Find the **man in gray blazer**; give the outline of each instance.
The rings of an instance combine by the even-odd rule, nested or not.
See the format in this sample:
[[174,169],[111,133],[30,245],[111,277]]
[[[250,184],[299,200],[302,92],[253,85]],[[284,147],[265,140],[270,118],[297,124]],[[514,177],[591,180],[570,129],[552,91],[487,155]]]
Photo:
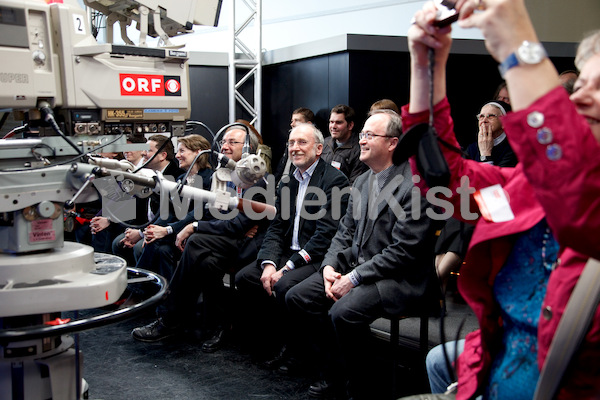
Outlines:
[[369,341],[370,333],[369,324],[377,318],[388,314],[409,315],[419,312],[421,308],[429,310],[439,303],[434,290],[433,250],[434,224],[425,214],[426,202],[413,187],[409,162],[393,165],[392,156],[401,135],[401,119],[394,111],[378,110],[371,114],[360,134],[361,160],[371,168],[355,181],[348,207],[322,263],[319,271],[289,290],[286,296],[286,304],[296,327],[292,330],[300,340],[309,341],[316,357],[315,366],[321,373],[321,380],[310,386],[309,393],[312,397],[328,397],[346,392],[346,379],[352,398],[377,398],[376,386],[371,375],[376,368],[370,362]]

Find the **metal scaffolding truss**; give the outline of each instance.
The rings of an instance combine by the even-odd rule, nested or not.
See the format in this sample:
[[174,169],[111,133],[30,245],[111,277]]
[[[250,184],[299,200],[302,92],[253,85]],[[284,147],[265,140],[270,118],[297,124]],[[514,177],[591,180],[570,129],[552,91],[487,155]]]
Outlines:
[[[233,45],[229,55],[229,119],[231,123],[240,117],[235,115],[238,103],[251,117],[251,122],[260,133],[261,127],[261,103],[262,67],[262,0],[232,0],[231,25],[232,29]],[[245,97],[241,90],[253,83],[253,90],[245,90],[246,93],[251,93],[250,98]],[[245,40],[241,40],[243,35]]]

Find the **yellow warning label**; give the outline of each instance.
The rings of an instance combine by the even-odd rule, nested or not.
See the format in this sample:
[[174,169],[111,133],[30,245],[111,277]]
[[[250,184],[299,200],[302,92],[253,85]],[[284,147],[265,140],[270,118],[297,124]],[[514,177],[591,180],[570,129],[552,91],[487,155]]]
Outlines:
[[114,119],[143,119],[143,110],[135,109],[107,109],[107,118]]

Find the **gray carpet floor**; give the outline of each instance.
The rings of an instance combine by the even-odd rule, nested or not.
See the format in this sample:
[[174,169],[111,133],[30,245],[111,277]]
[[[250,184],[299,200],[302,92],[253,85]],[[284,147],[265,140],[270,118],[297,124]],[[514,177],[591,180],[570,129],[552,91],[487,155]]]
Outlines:
[[130,333],[133,328],[151,321],[151,315],[145,315],[131,320],[79,333],[80,347],[84,357],[84,370],[83,375],[89,386],[89,398],[94,400],[205,399],[308,399],[307,391],[311,382],[309,377],[291,377],[272,371],[261,369],[251,362],[250,357],[232,343],[212,354],[203,353],[200,349],[201,342],[190,335],[175,336],[158,343],[141,343],[131,338]]

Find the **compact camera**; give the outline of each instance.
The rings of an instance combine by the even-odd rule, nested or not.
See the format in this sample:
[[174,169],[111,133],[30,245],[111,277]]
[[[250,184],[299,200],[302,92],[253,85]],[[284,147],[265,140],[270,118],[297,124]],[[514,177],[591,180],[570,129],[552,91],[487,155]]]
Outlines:
[[444,27],[449,25],[457,21],[459,16],[458,12],[455,8],[455,2],[448,0],[435,0],[434,2],[437,9],[436,21],[434,23],[435,26],[440,27]]

